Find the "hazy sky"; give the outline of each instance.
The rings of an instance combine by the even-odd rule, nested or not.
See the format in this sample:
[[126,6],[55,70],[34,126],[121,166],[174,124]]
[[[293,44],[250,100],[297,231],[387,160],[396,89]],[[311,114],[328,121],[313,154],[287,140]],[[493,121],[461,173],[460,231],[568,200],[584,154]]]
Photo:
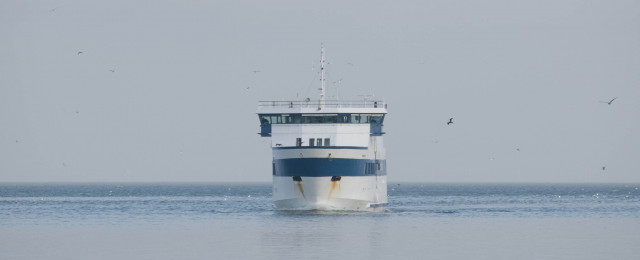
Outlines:
[[[452,182],[640,182],[640,1],[534,0],[299,1],[232,0],[228,1],[162,0],[135,1],[125,0],[92,1],[82,0],[1,0],[0,5],[0,181],[271,181],[271,154],[268,139],[258,137],[259,123],[255,113],[258,100],[318,98],[317,65],[322,42],[327,50],[329,94],[347,98],[372,93],[390,104],[385,126],[389,181]],[[618,97],[610,106],[602,102]],[[454,125],[445,124],[453,116]]]

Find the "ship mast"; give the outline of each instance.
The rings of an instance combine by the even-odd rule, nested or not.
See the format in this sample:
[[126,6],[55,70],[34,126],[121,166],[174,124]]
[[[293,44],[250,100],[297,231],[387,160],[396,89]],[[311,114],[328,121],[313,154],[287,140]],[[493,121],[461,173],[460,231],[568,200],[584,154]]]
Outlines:
[[321,80],[321,85],[320,92],[321,90],[320,96],[318,110],[321,110],[324,103],[325,95],[325,71],[324,67],[325,65],[324,48],[325,47],[321,46]]

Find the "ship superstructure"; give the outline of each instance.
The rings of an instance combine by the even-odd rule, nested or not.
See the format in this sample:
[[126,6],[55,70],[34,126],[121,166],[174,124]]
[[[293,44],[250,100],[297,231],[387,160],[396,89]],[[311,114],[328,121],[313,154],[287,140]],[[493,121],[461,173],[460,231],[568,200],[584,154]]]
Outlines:
[[324,55],[321,55],[321,93],[319,100],[287,101],[259,101],[257,113],[259,117],[262,137],[270,138],[273,156],[272,166],[273,182],[273,200],[277,209],[285,209],[362,210],[387,205],[386,155],[383,142],[383,125],[388,106],[383,101],[367,98],[356,101],[347,101],[325,100],[324,81]]

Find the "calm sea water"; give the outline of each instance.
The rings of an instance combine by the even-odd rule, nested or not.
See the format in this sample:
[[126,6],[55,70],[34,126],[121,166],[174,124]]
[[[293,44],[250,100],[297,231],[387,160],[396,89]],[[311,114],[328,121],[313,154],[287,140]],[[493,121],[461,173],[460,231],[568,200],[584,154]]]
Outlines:
[[271,184],[0,184],[0,259],[391,259],[640,259],[640,184],[389,184],[389,205],[384,212],[275,211],[271,204]]

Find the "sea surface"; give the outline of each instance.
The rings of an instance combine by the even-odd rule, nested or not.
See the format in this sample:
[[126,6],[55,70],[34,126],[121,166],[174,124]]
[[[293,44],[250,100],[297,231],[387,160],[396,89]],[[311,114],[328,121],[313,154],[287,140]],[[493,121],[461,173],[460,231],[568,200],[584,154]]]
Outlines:
[[0,259],[640,259],[640,184],[418,184],[400,183],[389,184],[389,206],[381,212],[276,211],[271,204],[271,184],[198,184],[192,183],[164,184],[113,183],[103,184],[28,184],[4,183],[0,186]]

